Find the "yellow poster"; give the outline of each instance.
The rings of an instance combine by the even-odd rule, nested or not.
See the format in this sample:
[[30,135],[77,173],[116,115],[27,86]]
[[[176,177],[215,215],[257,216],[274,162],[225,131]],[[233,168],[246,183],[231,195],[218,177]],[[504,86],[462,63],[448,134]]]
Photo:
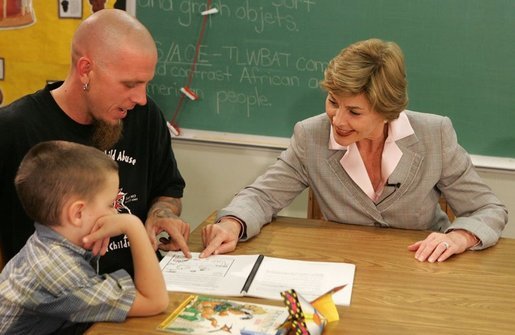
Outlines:
[[105,8],[125,8],[125,0],[0,0],[0,106],[6,105],[22,96],[36,91],[44,87],[48,81],[64,80],[70,65],[70,47],[73,34],[80,22],[95,11]]

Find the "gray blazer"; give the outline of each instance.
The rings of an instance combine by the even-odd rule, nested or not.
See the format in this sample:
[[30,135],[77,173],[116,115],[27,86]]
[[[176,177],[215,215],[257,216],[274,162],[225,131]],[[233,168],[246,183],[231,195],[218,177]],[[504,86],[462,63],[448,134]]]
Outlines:
[[[377,203],[373,202],[346,173],[339,162],[345,150],[330,150],[328,146],[329,140],[330,122],[325,113],[296,123],[289,147],[281,153],[277,161],[261,176],[238,193],[227,207],[219,211],[218,216],[234,215],[246,223],[246,234],[242,241],[258,234],[262,226],[270,222],[273,217],[308,186],[312,188],[325,219],[337,222],[362,225],[445,232],[455,229],[465,229],[478,237],[481,242],[475,249],[482,249],[496,244],[507,222],[507,210],[477,174],[466,151],[458,144],[456,134],[449,118],[437,115],[405,111],[415,133],[396,142],[403,153],[402,157]],[[451,225],[446,214],[441,210],[438,201],[442,192],[457,217]]]

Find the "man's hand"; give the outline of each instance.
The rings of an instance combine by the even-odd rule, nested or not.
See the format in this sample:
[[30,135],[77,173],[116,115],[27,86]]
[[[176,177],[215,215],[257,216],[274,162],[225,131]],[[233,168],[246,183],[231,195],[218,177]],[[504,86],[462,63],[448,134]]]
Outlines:
[[202,239],[205,249],[201,252],[200,257],[202,258],[210,256],[212,254],[220,254],[229,252],[235,250],[236,246],[238,242],[241,229],[241,224],[236,220],[229,218],[223,218],[222,221],[216,224],[212,224],[208,225],[202,229]]
[[[159,197],[156,202],[152,205],[145,223],[146,230],[154,250],[158,249],[168,251],[174,251],[181,250],[186,257],[190,258],[191,256],[187,243],[190,233],[190,226],[179,217],[182,208],[180,199],[165,197]],[[161,237],[158,243],[156,236],[165,231],[169,237]]]

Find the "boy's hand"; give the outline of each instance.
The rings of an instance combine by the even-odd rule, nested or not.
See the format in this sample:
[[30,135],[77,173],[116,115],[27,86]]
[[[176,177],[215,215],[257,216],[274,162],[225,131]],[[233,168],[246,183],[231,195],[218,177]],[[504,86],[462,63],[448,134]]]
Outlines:
[[94,256],[100,255],[102,256],[106,254],[110,237],[125,234],[126,229],[124,228],[132,221],[142,224],[136,216],[128,214],[114,214],[100,217],[94,225],[89,235],[86,236],[82,239],[84,248],[92,251]]

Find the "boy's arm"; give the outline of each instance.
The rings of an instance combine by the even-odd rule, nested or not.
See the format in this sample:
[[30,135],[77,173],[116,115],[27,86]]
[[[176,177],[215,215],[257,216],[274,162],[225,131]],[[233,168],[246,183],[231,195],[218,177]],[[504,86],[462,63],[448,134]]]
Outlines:
[[145,316],[157,314],[162,312],[168,307],[168,295],[162,273],[155,253],[148,238],[145,228],[141,221],[135,216],[128,214],[114,214],[116,215],[104,216],[98,220],[92,233],[83,239],[85,247],[92,244],[95,240],[100,240],[108,236],[114,236],[122,234],[126,234],[129,239],[134,266],[134,281],[136,289],[136,296],[133,304],[127,316]]
[[137,292],[135,300],[128,314],[130,316],[141,316],[158,314],[164,311],[167,307],[169,301],[163,275],[160,268],[158,260],[148,237],[144,225],[138,220],[137,224],[130,225],[128,230],[125,232],[131,245],[131,250],[134,266],[134,279]]

